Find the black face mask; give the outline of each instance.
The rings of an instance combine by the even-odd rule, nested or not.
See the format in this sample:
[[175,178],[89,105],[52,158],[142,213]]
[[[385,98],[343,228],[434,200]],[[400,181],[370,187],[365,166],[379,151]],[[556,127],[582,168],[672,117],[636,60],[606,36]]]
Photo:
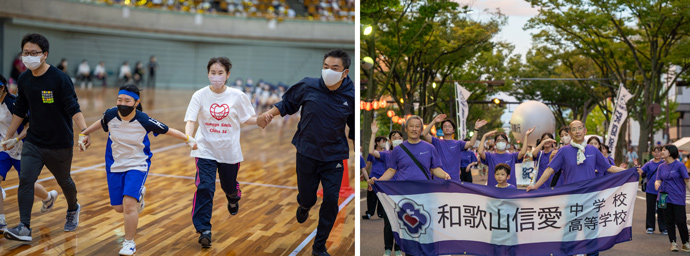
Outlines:
[[130,115],[135,108],[134,106],[121,105],[117,105],[118,111],[123,117],[126,116]]

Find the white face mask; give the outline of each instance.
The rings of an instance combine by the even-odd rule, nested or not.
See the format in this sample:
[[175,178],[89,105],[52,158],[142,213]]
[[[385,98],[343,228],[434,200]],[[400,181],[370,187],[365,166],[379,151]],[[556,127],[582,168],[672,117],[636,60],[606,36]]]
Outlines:
[[499,142],[497,143],[496,144],[496,148],[499,150],[505,150],[507,145],[506,142]]
[[571,138],[568,136],[563,137],[561,139],[562,143],[566,144],[570,144]]
[[328,86],[332,86],[339,82],[341,79],[343,72],[337,72],[330,69],[323,69],[322,72],[322,77],[324,81],[324,83]]
[[43,55],[39,55],[41,56],[22,56],[22,61],[25,66],[31,70],[34,70],[40,67],[41,63],[41,59]]
[[393,147],[400,145],[402,142],[403,144],[403,140],[393,140],[392,143]]
[[211,83],[212,86],[217,89],[225,85],[226,76],[222,75],[209,75],[209,79]]

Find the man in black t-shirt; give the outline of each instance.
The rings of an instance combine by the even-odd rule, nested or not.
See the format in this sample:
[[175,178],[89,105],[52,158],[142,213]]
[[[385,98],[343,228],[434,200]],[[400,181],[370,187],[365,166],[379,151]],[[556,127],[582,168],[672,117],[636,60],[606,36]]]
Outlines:
[[73,231],[78,227],[80,207],[77,201],[77,189],[70,175],[73,147],[74,143],[73,136],[72,121],[76,122],[81,132],[87,127],[77,99],[71,79],[65,73],[46,63],[49,50],[49,42],[45,37],[39,34],[28,34],[23,37],[21,44],[22,52],[22,60],[29,70],[21,74],[18,79],[18,95],[15,103],[13,117],[2,143],[4,150],[14,145],[12,137],[28,112],[31,111],[30,120],[31,126],[28,130],[21,154],[21,172],[18,190],[18,200],[20,215],[20,224],[14,228],[8,230],[3,234],[7,239],[25,241],[32,241],[30,226],[31,212],[34,199],[34,185],[44,165],[52,173],[62,190],[68,205],[64,231]]

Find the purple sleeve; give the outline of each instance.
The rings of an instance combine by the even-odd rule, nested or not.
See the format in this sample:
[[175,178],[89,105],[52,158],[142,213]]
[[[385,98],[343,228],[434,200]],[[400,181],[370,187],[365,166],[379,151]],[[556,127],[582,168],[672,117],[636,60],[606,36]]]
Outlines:
[[522,159],[518,159],[519,153],[520,152],[513,152],[515,153],[511,153],[511,157],[512,157],[515,163],[522,163],[525,157],[524,154]]
[[367,167],[366,166],[366,164],[363,157],[360,155],[360,169],[363,168]]
[[595,169],[600,171],[601,172],[606,172],[610,167],[611,169],[611,165],[606,157],[605,158],[601,152],[597,150],[595,154],[596,160],[596,164],[595,162],[596,167]]
[[493,153],[490,153],[485,151],[485,158],[481,160],[482,164],[488,165],[489,161],[490,163],[493,157]]
[[375,157],[371,154],[368,154],[366,161],[373,162]]
[[399,170],[397,165],[398,158],[399,160],[398,155],[402,150],[399,146],[395,148],[394,148],[386,162],[386,169],[390,169]]
[[465,147],[467,143],[467,142],[462,140],[458,140],[457,142],[459,146],[460,146],[462,151],[465,151],[469,149],[465,149]]
[[[437,150],[433,149],[429,151],[431,151],[432,160],[431,158],[431,165],[430,169],[438,168],[440,168],[442,167],[439,154]],[[428,170],[430,171],[432,170]]]
[[561,170],[562,168],[564,154],[564,150],[563,149],[559,149],[556,154],[550,162],[548,166],[549,167],[553,169],[555,171]]
[[477,157],[475,155],[473,151],[470,157],[471,161],[471,162],[475,162],[477,161]]
[[679,162],[680,169],[679,172],[680,172],[682,177],[685,179],[686,179],[690,178],[690,177],[688,173],[687,169],[685,165]]

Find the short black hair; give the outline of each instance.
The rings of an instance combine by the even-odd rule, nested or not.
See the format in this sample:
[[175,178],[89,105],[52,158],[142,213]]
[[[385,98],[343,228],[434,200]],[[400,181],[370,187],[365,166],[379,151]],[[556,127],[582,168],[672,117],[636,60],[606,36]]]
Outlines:
[[[609,146],[608,146],[604,144],[600,145],[602,146],[602,149],[606,149],[607,153],[610,153],[611,152]],[[659,146],[659,151],[661,151],[661,147],[659,145],[658,148]]]
[[587,143],[588,145],[591,140],[596,140],[598,142],[599,146],[598,150],[599,149],[601,152],[601,146],[603,145],[600,140],[597,136],[594,136],[590,137],[587,141]]
[[342,62],[344,69],[349,69],[351,62],[350,58],[348,53],[341,49],[332,49],[324,55],[324,60],[329,57],[331,57],[340,58]]
[[207,73],[210,72],[210,68],[213,64],[218,63],[224,67],[226,72],[226,73],[230,73],[231,67],[232,69],[232,64],[228,57],[214,57],[210,59],[207,65]]
[[501,132],[497,133],[494,137],[494,141],[496,141],[498,137],[503,137],[505,140],[507,144],[508,142],[508,137],[505,132]]
[[375,139],[375,143],[379,143],[381,141],[385,141],[389,140],[385,137],[381,136],[377,136]]
[[663,149],[663,147],[661,146],[656,146],[651,150],[653,151],[657,151],[657,149],[660,153]]
[[536,145],[540,145],[542,141],[544,136],[546,136],[550,138],[550,139],[554,139],[555,140],[554,136],[553,134],[549,132],[547,132],[543,133],[538,139],[537,138]]
[[564,126],[560,128],[558,132],[559,136],[560,136],[560,135],[564,130],[567,133],[569,133],[569,126]]
[[391,140],[392,136],[392,135],[397,133],[398,134],[402,137],[404,138],[403,133],[401,131],[397,130],[394,130],[390,132],[388,137],[391,141],[392,139]]
[[49,43],[47,39],[47,38],[40,34],[32,33],[28,34],[27,34],[22,38],[21,45],[21,49],[23,50],[24,45],[29,42],[33,43],[39,46],[43,52],[49,52]]
[[457,128],[455,123],[450,119],[446,119],[442,121],[441,124],[441,128],[443,128],[443,124],[446,122],[452,123],[451,124],[453,127],[453,132],[454,134]]
[[511,169],[509,165],[505,163],[500,163],[495,166],[495,172],[499,170],[504,170],[508,176],[511,172]]
[[[141,90],[134,84],[130,83],[129,83],[120,87],[119,90],[124,90],[135,93],[137,95],[141,98],[140,93]],[[137,110],[142,111],[143,111],[142,105],[140,100],[140,104],[136,107]]]
[[663,146],[669,153],[669,154],[672,158],[677,159],[679,158],[679,153],[678,149],[675,145],[671,144],[666,144],[668,145]]

